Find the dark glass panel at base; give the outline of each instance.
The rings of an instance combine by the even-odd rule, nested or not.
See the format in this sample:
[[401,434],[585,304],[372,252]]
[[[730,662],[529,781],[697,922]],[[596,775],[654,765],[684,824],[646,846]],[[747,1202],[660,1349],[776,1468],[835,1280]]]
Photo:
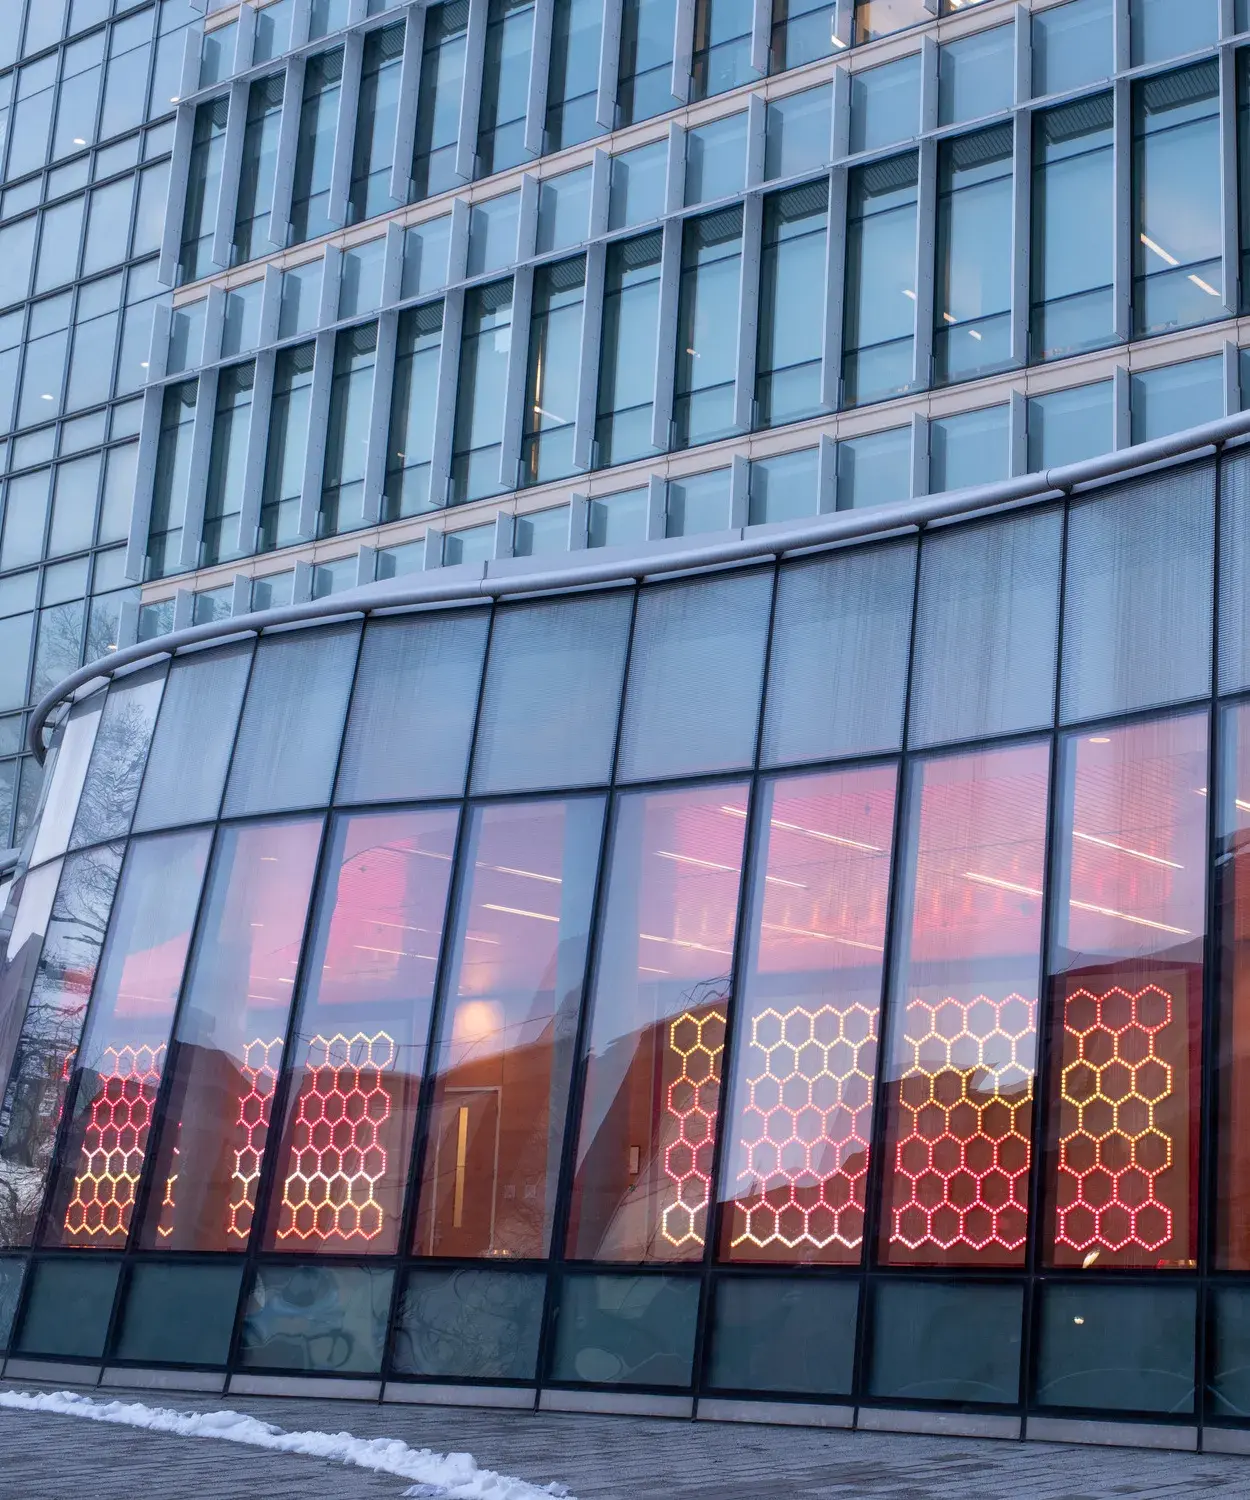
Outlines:
[[859,1290],[858,1281],[838,1281],[722,1278],[717,1285],[711,1331],[711,1352],[707,1375],[708,1385],[719,1389],[835,1396],[848,1394],[852,1388]]
[[186,1364],[219,1368],[226,1363],[243,1272],[241,1261],[213,1264],[166,1264],[140,1263],[133,1267],[127,1288],[121,1326],[112,1357],[145,1364]]
[[21,1291],[26,1262],[24,1258],[2,1258],[0,1262],[0,1352],[7,1350]]
[[1038,1331],[1039,1347],[1035,1399],[1038,1405],[1105,1410],[1184,1414],[1194,1411],[1196,1289],[1189,1287],[1150,1285],[1101,1285],[1091,1281],[1078,1285],[1052,1284],[1044,1288]]
[[467,1269],[413,1271],[409,1276],[399,1310],[393,1358],[393,1373],[430,1378],[465,1378],[532,1381],[535,1376],[546,1282],[546,1274]]
[[566,1277],[559,1306],[551,1378],[562,1382],[688,1387],[691,1380],[699,1291],[697,1279],[665,1275],[643,1276],[582,1275]]
[[258,1267],[245,1314],[239,1357],[243,1368],[367,1375],[379,1373],[391,1294],[393,1270],[323,1264],[282,1266],[269,1264]]
[[1208,1315],[1208,1334],[1207,1415],[1244,1420],[1250,1416],[1250,1288],[1238,1286],[1217,1288],[1211,1292]]
[[1023,1288],[1017,1285],[943,1285],[927,1281],[893,1280],[876,1284],[874,1299],[869,1388],[871,1396],[905,1402],[942,1401],[1014,1404],[1019,1400]]
[[24,1316],[14,1347],[15,1352],[92,1360],[102,1359],[120,1266],[117,1260],[98,1260],[93,1257],[46,1261],[36,1264]]

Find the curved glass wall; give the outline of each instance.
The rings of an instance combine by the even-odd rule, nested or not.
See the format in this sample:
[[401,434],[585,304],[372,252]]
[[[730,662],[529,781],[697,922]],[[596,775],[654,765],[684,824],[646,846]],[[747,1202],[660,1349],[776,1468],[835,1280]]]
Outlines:
[[1250,456],[1233,452],[991,518],[678,580],[277,630],[135,669],[75,703],[53,734],[49,794],[0,928],[0,1284],[12,1313],[9,1358],[350,1377],[391,1387],[483,1382],[558,1405],[581,1387],[708,1403],[753,1399],[1216,1424],[1245,1417],[1249,1284],[1244,826],[1250,805],[1250,653],[1241,598],[1250,560]]

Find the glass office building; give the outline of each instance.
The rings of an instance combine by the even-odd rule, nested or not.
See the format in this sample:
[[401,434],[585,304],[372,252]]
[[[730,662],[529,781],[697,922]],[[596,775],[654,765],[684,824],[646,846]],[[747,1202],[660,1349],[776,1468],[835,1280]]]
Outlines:
[[1250,422],[1250,9],[1218,0],[449,0],[445,2],[29,0],[0,18],[0,486],[0,790],[7,798],[0,955],[0,1347],[11,1377],[1112,1441],[1250,1452]]

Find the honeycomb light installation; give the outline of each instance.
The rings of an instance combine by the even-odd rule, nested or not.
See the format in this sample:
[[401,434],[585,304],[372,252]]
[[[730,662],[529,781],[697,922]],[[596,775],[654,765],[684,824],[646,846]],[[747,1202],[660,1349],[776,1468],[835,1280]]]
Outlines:
[[[12,869],[0,930],[0,1337],[11,1376],[936,1430],[1250,1448],[1250,1262],[1245,943],[1250,482],[1241,396],[1243,13],[1199,0],[837,5],[471,0],[434,7],[277,0],[220,6],[183,30],[162,235],[152,249],[144,386],[132,419],[133,498],[112,656],[61,680],[22,677],[30,755],[50,769]],[[25,501],[30,351],[47,281],[39,248],[15,386],[3,544]],[[129,12],[74,4],[37,42],[65,85],[80,30],[108,53]],[[33,56],[31,15],[18,19],[13,142]],[[58,456],[73,423],[73,354],[48,438]],[[85,241],[70,275],[93,287]]]

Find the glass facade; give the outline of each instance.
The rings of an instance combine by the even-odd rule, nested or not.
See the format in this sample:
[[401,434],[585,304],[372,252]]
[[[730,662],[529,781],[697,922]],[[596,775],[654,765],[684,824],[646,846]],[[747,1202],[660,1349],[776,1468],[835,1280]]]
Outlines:
[[[1214,0],[1064,0],[1032,10],[991,0],[335,0],[124,0],[88,6],[9,0],[0,29],[0,845],[0,1241],[0,1356],[405,1384],[487,1384],[675,1402],[672,1415],[744,1400],[909,1409],[1027,1424],[1048,1416],[1232,1426],[1250,1414],[1249,1004],[1241,889],[1250,794],[1250,466],[1187,439],[1169,468],[1030,489],[1018,509],[937,526],[848,514],[1016,479],[1180,433],[1250,408],[1250,350],[1241,350],[1250,258],[1250,14]],[[79,664],[143,642],[153,647],[34,715]],[[584,557],[590,588],[530,581]],[[235,616],[307,604],[307,617],[257,620],[226,638]],[[160,639],[192,625],[218,632],[195,650]]]

